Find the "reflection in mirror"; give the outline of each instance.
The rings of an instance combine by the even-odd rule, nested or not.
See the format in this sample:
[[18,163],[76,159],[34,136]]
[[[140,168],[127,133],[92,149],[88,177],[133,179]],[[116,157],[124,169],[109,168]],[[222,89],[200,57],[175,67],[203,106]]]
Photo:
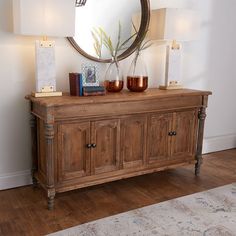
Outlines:
[[[95,40],[91,32],[101,27],[111,39],[113,45],[116,45],[118,41],[119,22],[121,26],[121,35],[120,41],[123,42],[131,36],[132,32],[132,16],[137,13],[141,13],[141,4],[139,0],[88,0],[84,6],[76,8],[76,30],[74,40],[82,50],[91,56],[100,59],[112,59],[109,50],[103,45],[101,49],[101,57],[99,56],[94,47]],[[132,44],[135,39],[135,37],[125,45],[124,50],[119,52],[118,57],[128,47]]]

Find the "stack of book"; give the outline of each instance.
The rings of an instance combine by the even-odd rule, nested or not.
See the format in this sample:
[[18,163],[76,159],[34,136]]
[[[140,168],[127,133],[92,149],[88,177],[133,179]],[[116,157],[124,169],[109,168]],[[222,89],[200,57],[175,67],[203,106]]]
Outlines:
[[83,75],[80,73],[69,73],[70,94],[72,96],[93,96],[104,95],[106,94],[106,90],[104,86],[83,86]]
[[105,95],[106,93],[105,87],[103,86],[85,86],[87,87],[83,87],[83,95],[86,96],[92,96]]

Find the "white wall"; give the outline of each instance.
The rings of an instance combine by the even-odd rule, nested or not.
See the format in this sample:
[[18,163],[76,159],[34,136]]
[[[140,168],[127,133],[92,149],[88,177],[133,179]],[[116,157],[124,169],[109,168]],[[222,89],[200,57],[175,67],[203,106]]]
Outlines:
[[[234,47],[236,39],[236,34],[233,29],[233,23],[236,22],[236,15],[233,13],[236,8],[236,0],[151,0],[151,4],[153,8],[165,7],[185,7],[198,9],[202,18],[202,33],[199,41],[183,44],[183,81],[185,86],[190,88],[210,90],[214,93],[209,100],[208,116],[206,122],[204,149],[208,152],[236,147],[236,111],[234,103],[236,100],[236,93],[234,93],[236,86],[236,73],[234,56],[236,51]],[[28,105],[27,101],[24,100],[24,96],[34,89],[34,44],[35,38],[31,37],[21,37],[12,34],[12,4],[10,0],[0,0],[0,79],[1,83],[0,88],[0,189],[8,188],[22,185],[30,183],[30,135]],[[82,63],[87,60],[78,54],[70,45],[66,39],[56,39],[57,81],[58,90],[68,91],[68,72],[79,71]],[[156,45],[145,52],[145,56],[148,63],[148,67],[151,87],[156,87],[164,77],[164,47]],[[126,59],[121,63],[125,71],[127,71],[130,59]],[[106,65],[99,64],[102,72]]]

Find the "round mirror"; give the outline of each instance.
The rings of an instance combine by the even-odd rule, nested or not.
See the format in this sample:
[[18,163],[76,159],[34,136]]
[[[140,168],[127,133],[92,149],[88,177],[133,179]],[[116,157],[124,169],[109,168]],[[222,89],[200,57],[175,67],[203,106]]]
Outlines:
[[[150,16],[150,11],[149,0],[94,0],[87,0],[85,4],[86,5],[76,6],[76,25],[75,36],[68,39],[75,49],[81,54],[91,60],[99,62],[111,62],[111,48],[116,49],[118,44],[120,47],[117,54],[118,60],[122,60],[132,54],[135,50],[139,43],[143,38],[148,28]],[[112,47],[107,47],[104,37],[111,40]],[[132,21],[136,18],[136,22]]]

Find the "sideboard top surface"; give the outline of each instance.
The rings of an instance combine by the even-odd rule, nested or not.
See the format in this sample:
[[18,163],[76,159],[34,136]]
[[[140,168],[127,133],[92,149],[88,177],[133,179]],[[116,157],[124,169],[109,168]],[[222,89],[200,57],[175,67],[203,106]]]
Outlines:
[[173,97],[179,98],[177,97],[196,96],[207,96],[212,94],[211,92],[207,91],[193,90],[189,89],[169,90],[162,90],[155,88],[153,88],[141,93],[136,93],[127,91],[123,91],[119,93],[108,93],[104,96],[93,96],[81,97],[71,96],[67,93],[63,94],[63,96],[59,97],[51,97],[37,98],[30,96],[32,95],[27,95],[26,98],[34,103],[36,103],[41,106],[51,107],[56,106],[76,105],[93,104],[105,103],[120,102],[134,101],[154,99],[160,98]]

